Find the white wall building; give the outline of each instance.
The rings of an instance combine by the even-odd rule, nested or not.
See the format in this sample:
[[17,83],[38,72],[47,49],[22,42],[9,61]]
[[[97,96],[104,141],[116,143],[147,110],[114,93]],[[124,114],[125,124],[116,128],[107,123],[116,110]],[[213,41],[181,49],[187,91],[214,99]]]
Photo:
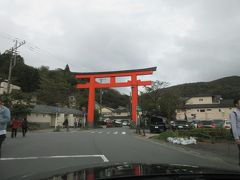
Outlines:
[[[8,85],[7,81],[2,81],[4,82],[0,82],[0,95],[7,93],[7,83]],[[11,94],[12,90],[20,90],[22,89],[18,86],[11,84],[10,85],[10,89],[9,89]]]
[[176,110],[176,119],[186,119],[186,117],[189,119],[205,120],[222,119],[227,120],[229,117],[229,113],[233,111],[234,106],[233,105],[233,101],[232,99],[228,99],[224,100],[219,96],[195,96],[197,97],[192,97],[188,98],[188,99],[183,107]]

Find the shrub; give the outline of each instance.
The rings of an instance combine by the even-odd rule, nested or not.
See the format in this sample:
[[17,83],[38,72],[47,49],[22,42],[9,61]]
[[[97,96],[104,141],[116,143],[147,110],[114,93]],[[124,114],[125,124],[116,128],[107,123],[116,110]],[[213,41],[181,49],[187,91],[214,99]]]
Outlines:
[[169,137],[179,137],[179,135],[177,131],[166,131],[164,132],[163,132],[158,135],[153,137],[153,138],[163,140],[165,140]]
[[188,138],[191,137],[195,137],[199,140],[197,141],[204,141],[208,140],[212,142],[213,143],[217,141],[221,141],[232,140],[233,138],[230,130],[222,128],[209,129],[205,128],[200,128],[198,129],[185,130],[173,131],[167,131],[162,133],[158,135],[153,137],[153,138],[158,139],[165,140],[169,137],[184,137]]

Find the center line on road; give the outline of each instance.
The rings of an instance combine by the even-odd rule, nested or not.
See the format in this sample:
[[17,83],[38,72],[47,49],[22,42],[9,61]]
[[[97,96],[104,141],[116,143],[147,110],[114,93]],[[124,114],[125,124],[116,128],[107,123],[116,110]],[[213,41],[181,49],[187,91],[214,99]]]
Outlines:
[[95,131],[90,132],[93,133],[95,133]]
[[104,156],[106,155],[68,155],[64,156],[65,155],[61,156],[48,156],[32,157],[24,157],[8,158],[0,158],[0,161],[4,161],[19,160],[29,160],[44,159],[54,159],[69,158],[84,158],[99,157],[105,162],[109,162],[109,160]]
[[118,134],[118,131],[117,131],[112,134]]
[[110,134],[110,132],[107,132],[107,134]]
[[126,132],[122,132],[122,134],[126,134]]
[[98,132],[100,134],[103,132],[100,132],[102,131]]

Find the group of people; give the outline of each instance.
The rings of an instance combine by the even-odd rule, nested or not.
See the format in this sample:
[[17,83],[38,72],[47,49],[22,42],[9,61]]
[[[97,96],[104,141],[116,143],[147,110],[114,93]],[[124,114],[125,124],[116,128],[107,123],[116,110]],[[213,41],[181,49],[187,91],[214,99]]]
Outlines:
[[74,122],[74,128],[81,128],[82,125],[80,119],[75,119]]
[[17,136],[17,132],[20,127],[22,129],[22,133],[23,137],[25,137],[28,129],[28,122],[26,118],[25,118],[22,120],[21,120],[18,118],[14,118],[11,122],[10,126],[11,128],[11,136],[12,138],[16,138]]
[[10,123],[11,131],[11,137],[13,138],[17,136],[17,132],[18,128],[22,128],[22,133],[24,138],[26,135],[26,134],[28,127],[28,122],[26,118],[25,118],[21,120],[17,118],[13,118],[11,122],[11,114],[9,109],[5,106],[4,106],[2,97],[0,95],[0,159],[1,157],[1,149],[3,141],[6,139],[7,129],[8,124]]
[[[79,119],[75,119],[74,122],[74,128],[75,128],[79,127],[80,129],[81,125],[81,121]],[[63,127],[66,128],[67,131],[69,131],[69,122],[67,118],[66,118],[63,123]]]

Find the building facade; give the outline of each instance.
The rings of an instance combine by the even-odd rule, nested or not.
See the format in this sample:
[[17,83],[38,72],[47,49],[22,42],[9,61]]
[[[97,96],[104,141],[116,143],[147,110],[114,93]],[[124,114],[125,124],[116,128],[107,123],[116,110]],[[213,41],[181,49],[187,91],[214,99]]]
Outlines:
[[[7,92],[7,87],[8,85],[7,81],[2,81],[4,82],[0,82],[0,95],[8,93]],[[11,84],[10,85],[9,91],[10,93],[14,90],[20,90],[22,89],[18,86]]]
[[43,105],[35,105],[31,112],[31,114],[27,116],[28,121],[31,122],[36,123],[40,125],[40,127],[52,127],[56,125],[57,126],[63,126],[63,123],[65,119],[68,119],[69,123],[69,126],[74,126],[74,122],[77,118],[78,119],[82,118],[83,115],[81,111],[74,109],[62,107],[61,108],[59,107]]
[[204,120],[221,119],[226,120],[229,118],[229,113],[233,111],[234,108],[232,99],[223,100],[220,96],[198,96],[196,97],[191,97],[187,99],[185,104],[183,107],[176,110],[176,119],[186,119],[186,117],[189,121],[191,119]]

